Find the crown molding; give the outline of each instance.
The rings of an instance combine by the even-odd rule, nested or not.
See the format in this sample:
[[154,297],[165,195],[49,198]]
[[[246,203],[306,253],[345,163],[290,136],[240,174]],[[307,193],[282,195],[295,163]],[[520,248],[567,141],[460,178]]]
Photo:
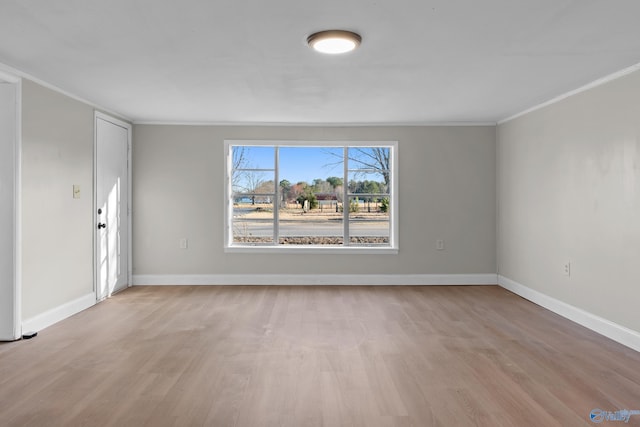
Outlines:
[[0,63],[0,78],[5,75],[13,75],[33,82],[39,85],[65,96],[85,104],[97,110],[129,123],[133,123],[131,119],[119,113],[99,105],[93,102],[76,95],[27,73],[14,68],[6,64]]
[[165,121],[143,120],[134,120],[133,125],[155,125],[178,126],[209,126],[213,127],[217,126],[222,127],[290,127],[335,127],[339,128],[352,127],[471,127],[475,126],[482,127],[493,127],[498,124],[495,122],[468,122],[464,121],[458,122],[387,122],[365,123],[356,122],[352,123],[342,123],[320,122],[316,123],[258,122],[226,122],[204,121]]
[[563,100],[573,96],[592,89],[623,77],[639,70],[640,70],[640,63],[639,63],[613,73],[573,90],[553,98],[549,100],[508,117],[498,121],[496,125],[501,125],[512,120],[557,103]]

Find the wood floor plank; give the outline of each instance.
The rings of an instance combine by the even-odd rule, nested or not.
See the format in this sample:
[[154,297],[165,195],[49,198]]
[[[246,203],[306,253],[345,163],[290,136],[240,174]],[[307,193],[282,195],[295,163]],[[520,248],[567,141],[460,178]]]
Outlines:
[[[243,286],[169,286],[165,287],[135,287],[40,332],[36,339],[0,344],[0,425],[5,426],[355,426],[370,427],[447,426],[590,426],[589,412],[596,407],[606,410],[640,409],[640,354],[494,286],[439,287]],[[633,416],[626,425],[640,426],[640,416]]]

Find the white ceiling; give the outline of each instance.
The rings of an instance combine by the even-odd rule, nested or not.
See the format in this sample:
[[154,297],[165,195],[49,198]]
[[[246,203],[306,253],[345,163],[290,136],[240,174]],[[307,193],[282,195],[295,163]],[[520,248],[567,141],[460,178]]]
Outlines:
[[[0,62],[135,121],[239,123],[382,123],[495,122],[619,70],[640,62],[640,0],[259,0],[0,0]],[[306,36],[315,31],[336,28],[357,31],[364,39],[359,49],[351,54],[330,57],[313,52],[306,45]]]

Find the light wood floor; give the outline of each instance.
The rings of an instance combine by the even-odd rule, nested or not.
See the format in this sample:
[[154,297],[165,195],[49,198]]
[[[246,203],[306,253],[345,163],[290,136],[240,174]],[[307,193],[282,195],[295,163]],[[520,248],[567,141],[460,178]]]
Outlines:
[[[182,287],[135,287],[43,331],[33,340],[0,344],[0,426],[251,426],[588,426],[591,409],[640,409],[640,355],[497,287]],[[633,416],[628,425],[640,425],[640,416]],[[617,421],[599,425],[626,425]]]

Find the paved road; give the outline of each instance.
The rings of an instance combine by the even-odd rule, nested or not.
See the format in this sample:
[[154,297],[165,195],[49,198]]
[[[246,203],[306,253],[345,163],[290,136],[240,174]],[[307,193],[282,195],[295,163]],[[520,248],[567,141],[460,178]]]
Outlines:
[[[291,222],[281,220],[279,232],[280,236],[341,236],[343,230],[341,222],[306,222],[302,225],[299,221]],[[376,221],[357,221],[352,222],[350,231],[352,236],[389,236],[389,226],[388,222]],[[252,222],[241,222],[234,225],[235,230],[242,230],[241,234],[250,233],[254,236],[271,236],[273,233],[273,225],[268,223]],[[246,224],[246,231],[244,227]]]

